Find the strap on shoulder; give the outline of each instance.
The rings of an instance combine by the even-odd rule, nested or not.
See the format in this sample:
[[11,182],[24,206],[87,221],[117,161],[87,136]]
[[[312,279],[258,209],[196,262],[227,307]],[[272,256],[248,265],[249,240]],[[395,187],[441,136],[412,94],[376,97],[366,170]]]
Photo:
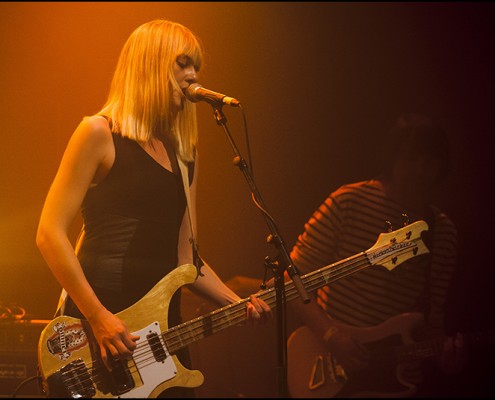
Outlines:
[[195,221],[195,210],[191,206],[190,194],[189,177],[189,169],[184,161],[180,157],[176,157],[177,159],[181,174],[185,194],[187,203],[187,210],[191,232],[190,242],[192,247],[193,257],[193,264],[197,267],[198,275],[203,276],[201,272],[201,267],[205,264],[199,255],[199,254],[194,232],[193,221]]

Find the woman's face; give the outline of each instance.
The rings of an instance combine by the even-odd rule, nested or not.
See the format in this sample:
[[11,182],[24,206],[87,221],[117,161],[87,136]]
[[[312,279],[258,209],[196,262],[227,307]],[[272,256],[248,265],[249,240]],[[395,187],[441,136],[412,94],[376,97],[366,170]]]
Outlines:
[[191,84],[197,82],[197,72],[194,66],[194,64],[191,58],[185,55],[179,55],[174,64],[174,76],[181,90],[180,92],[174,90],[173,95],[173,104],[176,108],[177,112],[183,108],[183,103],[185,100],[184,90]]

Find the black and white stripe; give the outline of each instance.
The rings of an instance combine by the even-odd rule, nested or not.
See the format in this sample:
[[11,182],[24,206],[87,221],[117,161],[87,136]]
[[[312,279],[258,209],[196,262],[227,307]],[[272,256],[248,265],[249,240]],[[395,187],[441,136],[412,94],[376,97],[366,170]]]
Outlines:
[[[444,307],[456,260],[457,232],[451,220],[437,208],[434,208],[434,253],[429,267],[430,255],[423,255],[409,259],[391,271],[379,266],[375,266],[365,269],[322,288],[318,290],[318,304],[336,319],[357,326],[369,326],[378,324],[395,315],[417,309],[418,302],[423,293],[426,277],[426,271],[430,270],[429,293],[430,323],[439,326],[443,324]],[[374,245],[380,233],[386,232],[387,227],[386,221],[390,221],[394,230],[404,226],[403,214],[407,214],[410,223],[426,217],[409,212],[387,197],[376,180],[371,180],[344,185],[330,195],[314,213],[305,225],[304,233],[300,234],[291,254],[291,258],[303,274],[307,273],[368,249]]]

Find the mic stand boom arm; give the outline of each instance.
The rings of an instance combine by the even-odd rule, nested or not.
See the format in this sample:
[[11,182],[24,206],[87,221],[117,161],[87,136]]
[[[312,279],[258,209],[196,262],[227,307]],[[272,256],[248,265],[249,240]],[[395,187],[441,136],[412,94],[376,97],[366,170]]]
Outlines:
[[233,149],[235,156],[233,162],[242,172],[251,190],[255,202],[260,209],[271,233],[267,239],[268,243],[272,244],[276,247],[281,258],[285,266],[280,266],[278,262],[273,263],[266,260],[264,265],[272,265],[275,277],[274,282],[274,286],[276,297],[276,303],[278,350],[278,373],[279,391],[280,397],[287,397],[287,353],[286,310],[285,287],[284,270],[286,269],[295,286],[302,301],[307,304],[310,300],[300,278],[297,268],[293,263],[276,225],[274,220],[267,212],[248,165],[242,157],[234,141],[226,124],[227,120],[222,111],[222,105],[212,105],[214,113],[214,117],[218,125],[222,126]]

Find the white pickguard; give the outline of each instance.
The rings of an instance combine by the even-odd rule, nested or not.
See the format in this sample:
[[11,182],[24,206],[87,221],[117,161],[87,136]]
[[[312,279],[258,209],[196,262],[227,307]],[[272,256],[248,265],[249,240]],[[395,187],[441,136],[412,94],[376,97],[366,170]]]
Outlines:
[[[160,384],[176,376],[177,370],[172,358],[165,346],[163,340],[161,340],[164,349],[167,356],[163,362],[158,362],[147,363],[141,367],[138,363],[138,369],[144,385],[135,388],[130,391],[119,396],[121,398],[147,398],[152,391]],[[160,338],[161,334],[160,326],[158,322],[155,322],[140,330],[132,333],[141,337],[137,342],[137,346],[148,346],[148,350],[150,354],[152,353],[147,340],[147,335],[151,333],[156,333]]]

